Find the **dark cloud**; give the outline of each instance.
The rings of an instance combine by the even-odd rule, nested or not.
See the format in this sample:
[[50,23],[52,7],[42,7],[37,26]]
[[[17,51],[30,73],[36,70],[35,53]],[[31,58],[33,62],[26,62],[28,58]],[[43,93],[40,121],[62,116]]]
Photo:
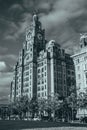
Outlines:
[[32,15],[34,10],[38,10],[39,14],[40,21],[42,22],[43,28],[45,28],[46,32],[46,39],[51,40],[51,39],[55,39],[62,47],[66,49],[67,47],[67,52],[72,54],[75,49],[78,48],[79,43],[80,33],[85,32],[87,32],[87,1],[85,0],[14,0],[16,1],[8,0],[0,0],[0,61],[3,67],[0,67],[0,71],[3,68],[3,72],[2,70],[0,74],[0,83],[1,81],[0,88],[0,93],[1,99],[0,101],[3,100],[5,101],[5,96],[9,94],[9,89],[6,89],[10,86],[10,82],[12,78],[12,67],[16,62],[19,50],[22,48],[22,44],[25,39],[25,27],[29,25],[32,18]]

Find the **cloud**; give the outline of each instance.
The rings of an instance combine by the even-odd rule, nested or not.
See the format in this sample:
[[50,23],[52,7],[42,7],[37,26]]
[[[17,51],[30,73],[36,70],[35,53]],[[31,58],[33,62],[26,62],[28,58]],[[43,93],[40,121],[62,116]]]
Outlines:
[[1,85],[3,90],[3,86],[6,86],[10,84],[13,76],[13,73],[11,72],[6,72],[8,73],[4,72],[0,72],[0,91],[1,89]]
[[14,69],[12,69],[17,60],[17,55],[12,54],[8,54],[6,55],[5,53],[4,55],[0,55],[0,60],[2,61],[3,60],[7,66],[6,71],[12,71]]
[[[5,35],[4,33],[5,40],[11,40],[16,41],[22,37],[24,38],[25,34],[25,28],[29,25],[31,17],[31,14],[27,13],[23,13],[22,16],[22,21],[19,20],[19,23],[14,23],[16,22],[11,21],[9,25],[8,23],[7,25],[9,29],[10,30],[6,30]],[[22,35],[22,36],[21,37],[21,35]],[[24,36],[23,37],[23,35],[24,35]]]
[[8,64],[3,61],[0,61],[0,72],[9,72],[13,71],[13,67],[12,69],[11,65]]
[[9,103],[10,99],[8,95],[4,96],[1,96],[0,99],[0,104],[3,104],[1,103],[5,104]]
[[18,11],[18,10],[22,11],[23,9],[21,5],[19,4],[14,4],[9,8],[9,12],[14,10]]
[[0,71],[4,71],[6,69],[6,65],[5,62],[1,61],[0,62]]
[[9,48],[0,46],[0,53],[5,53],[8,49]]
[[[3,5],[0,9],[1,14],[0,15],[0,40],[1,38],[0,45],[0,53],[2,53],[3,53],[3,55],[1,54],[0,57],[1,62],[3,62],[2,69],[0,70],[4,70],[1,72],[0,79],[1,84],[0,85],[0,94],[1,96],[8,95],[9,93],[9,89],[10,83],[12,76],[12,72],[11,74],[12,69],[11,69],[14,64],[16,63],[17,57],[19,51],[22,47],[22,44],[25,39],[25,29],[30,23],[33,12],[35,9],[39,11],[40,22],[41,20],[43,27],[46,31],[46,39],[49,40],[53,39],[57,41],[65,50],[66,48],[66,52],[73,54],[73,51],[78,48],[80,35],[79,34],[83,32],[87,32],[87,0],[40,0],[23,0],[19,2],[16,0],[13,2],[8,2],[5,7],[5,9]],[[5,4],[6,3],[2,4],[5,5]],[[2,82],[1,80],[2,78]]]
[[[42,21],[43,25],[43,26],[46,30],[46,39],[47,37],[50,41],[50,39],[55,39],[60,45],[61,43],[61,46],[65,48],[68,47],[72,48],[74,46],[78,46],[79,40],[79,33],[86,30],[87,26],[87,25],[83,25],[85,24],[84,21],[87,21],[87,19],[85,18],[86,20],[83,20],[84,17],[82,17],[86,14],[84,14],[85,10],[85,5],[84,7],[86,0],[82,1],[83,0],[65,0],[67,1],[63,0],[59,0],[55,2],[54,3],[52,9],[48,14],[44,13],[42,13],[40,20]],[[72,51],[71,52],[72,54]]]

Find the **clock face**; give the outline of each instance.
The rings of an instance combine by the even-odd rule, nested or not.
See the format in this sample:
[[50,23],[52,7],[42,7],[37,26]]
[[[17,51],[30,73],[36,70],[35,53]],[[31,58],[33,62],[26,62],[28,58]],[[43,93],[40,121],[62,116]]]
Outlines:
[[39,40],[42,40],[42,36],[39,32],[37,35],[37,36]]
[[31,35],[31,33],[29,31],[27,35],[29,38]]
[[87,43],[87,38],[85,38],[85,42]]
[[31,38],[31,32],[28,32],[27,35],[28,38]]

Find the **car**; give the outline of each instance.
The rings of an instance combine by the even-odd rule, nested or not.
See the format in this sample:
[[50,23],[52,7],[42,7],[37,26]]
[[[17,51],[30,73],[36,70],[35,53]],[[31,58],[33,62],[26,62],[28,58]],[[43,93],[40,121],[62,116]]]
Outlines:
[[32,119],[35,121],[40,121],[40,118],[36,117]]
[[87,123],[87,117],[81,117],[80,122],[85,123]]

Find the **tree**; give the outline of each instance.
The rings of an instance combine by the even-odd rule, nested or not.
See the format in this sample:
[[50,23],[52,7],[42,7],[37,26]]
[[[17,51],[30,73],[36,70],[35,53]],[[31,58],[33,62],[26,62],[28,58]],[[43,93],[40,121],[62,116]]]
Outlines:
[[[77,103],[77,99],[76,94],[72,92],[73,93],[69,94],[71,95],[66,98],[67,110],[70,110],[71,111],[71,115],[70,113],[72,121],[75,119],[76,113]],[[69,114],[68,117],[70,118]]]
[[77,110],[82,110],[80,109],[84,110],[84,117],[85,115],[85,111],[87,108],[87,89],[83,92],[79,92],[78,96],[77,97]]
[[60,96],[57,92],[52,98],[52,102],[51,100],[52,104],[51,102],[52,106],[51,104],[52,108],[52,111],[54,119],[57,115],[57,119],[58,117],[59,116],[61,115],[59,113],[61,112],[59,112],[62,106],[63,101],[64,100],[60,99]]
[[58,115],[60,114],[58,114],[60,109],[63,102],[64,101],[58,98],[60,97],[59,94],[56,93],[55,95],[49,95],[47,100],[45,102],[45,110],[48,114],[50,120],[52,115],[54,120],[55,120],[56,116],[58,119]]
[[41,98],[39,99],[38,100],[38,108],[40,116],[41,119],[44,115],[44,113],[46,109],[46,99],[42,98]]
[[32,114],[32,120],[35,116],[35,114],[38,115],[38,107],[39,109],[38,105],[38,101],[36,97],[33,97],[30,102],[29,107],[30,109],[30,113]]
[[26,115],[27,111],[28,113],[29,107],[29,100],[28,96],[23,96],[17,99],[16,100],[12,105],[12,112],[14,115],[18,115],[20,119],[23,119]]

